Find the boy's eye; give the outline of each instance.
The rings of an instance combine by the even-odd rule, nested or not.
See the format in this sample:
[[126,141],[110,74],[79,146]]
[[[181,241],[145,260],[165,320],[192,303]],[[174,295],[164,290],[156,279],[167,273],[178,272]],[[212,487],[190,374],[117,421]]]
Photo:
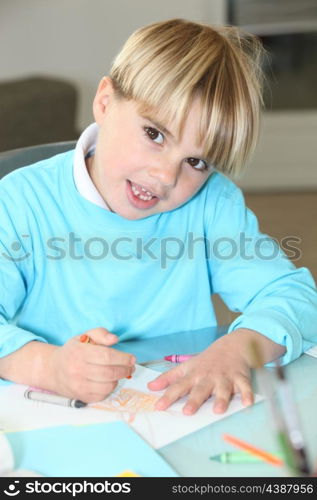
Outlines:
[[162,144],[164,142],[164,138],[163,134],[156,129],[152,127],[145,127],[144,129],[146,133],[147,136],[154,142],[158,144]]
[[187,158],[187,160],[186,160],[189,164],[191,166],[197,170],[204,171],[208,169],[208,164],[203,160],[196,158]]

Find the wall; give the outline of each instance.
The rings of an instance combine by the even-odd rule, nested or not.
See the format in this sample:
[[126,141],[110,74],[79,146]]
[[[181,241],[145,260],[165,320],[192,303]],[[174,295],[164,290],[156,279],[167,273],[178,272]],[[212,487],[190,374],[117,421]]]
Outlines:
[[98,82],[108,72],[112,60],[128,36],[137,28],[152,22],[175,17],[179,17],[202,21],[207,17],[215,23],[223,21],[223,0],[161,0],[157,1],[140,0],[0,0],[0,80],[14,78],[35,73],[63,77],[76,83],[79,93],[78,127],[82,129],[92,121],[91,104]]
[[[224,0],[49,0],[0,0],[0,80],[14,78],[36,73],[58,76],[68,79],[76,83],[79,94],[79,105],[77,123],[80,130],[92,121],[91,104],[97,85],[101,77],[108,72],[112,59],[130,33],[137,28],[148,23],[173,17],[182,17],[217,24],[225,21],[225,4]],[[244,176],[237,182],[247,190],[317,189],[316,159],[317,155],[317,111],[304,113],[298,112],[277,112],[265,114],[258,148]]]
[[244,190],[253,191],[284,191],[317,190],[317,110],[310,111],[278,111],[264,113],[259,141],[257,148],[242,176],[237,182]]

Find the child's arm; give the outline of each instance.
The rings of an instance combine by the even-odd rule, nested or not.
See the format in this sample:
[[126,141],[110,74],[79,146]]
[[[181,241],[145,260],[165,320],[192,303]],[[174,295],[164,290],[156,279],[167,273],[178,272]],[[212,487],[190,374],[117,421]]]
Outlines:
[[[213,251],[208,261],[213,293],[218,293],[230,310],[241,313],[229,327],[228,332],[244,329],[252,330],[266,336],[274,343],[285,346],[285,353],[280,360],[283,365],[295,359],[316,342],[317,302],[316,286],[308,268],[296,268],[276,242],[268,236],[260,232],[257,219],[253,213],[245,206],[243,193],[226,179],[226,185],[218,198],[217,202],[206,227],[206,231],[212,244]],[[282,240],[282,245],[289,249],[295,250],[294,255],[300,254],[300,241],[290,237]]]
[[215,396],[213,407],[214,413],[223,413],[227,408],[233,393],[240,393],[244,405],[253,404],[253,396],[250,377],[250,371],[252,367],[250,356],[250,344],[253,339],[258,343],[266,363],[278,358],[285,353],[285,347],[275,343],[268,338],[255,331],[246,329],[240,329],[218,339],[202,353],[181,364],[158,377],[148,384],[151,390],[162,390],[167,389],[162,397],[157,403],[157,409],[164,410],[181,397],[188,395],[188,399],[183,409],[184,414],[190,415],[196,412],[206,399],[213,395]]
[[[251,339],[257,340],[261,349],[265,363],[281,357],[281,362],[285,364],[295,359],[316,340],[317,306],[317,296],[315,284],[308,270],[304,268],[297,269],[279,249],[278,245],[265,235],[259,232],[256,217],[245,206],[242,194],[231,182],[219,176],[210,183],[210,191],[206,202],[208,218],[206,225],[206,232],[210,246],[208,261],[212,291],[219,294],[230,309],[236,312],[242,312],[229,327],[229,333],[215,342],[201,354],[162,375],[148,385],[153,390],[167,389],[164,395],[158,403],[158,408],[164,409],[182,396],[189,395],[189,399],[184,408],[184,412],[188,414],[194,413],[209,396],[215,395],[214,411],[221,413],[226,410],[231,396],[236,392],[241,393],[243,404],[251,403],[253,399],[250,377],[249,343]],[[219,188],[220,195],[216,195]]]
[[51,391],[71,398],[78,399],[88,403],[101,400],[113,391],[120,379],[131,375],[134,370],[135,357],[129,354],[121,352],[110,347],[118,341],[118,337],[110,333],[105,328],[96,328],[85,333],[98,345],[80,343],[78,336],[72,338],[62,346],[57,346],[36,341],[31,341],[16,351],[0,359],[0,377],[5,379]]
[[28,184],[18,172],[14,172],[0,182],[0,377],[12,381],[52,391],[71,398],[81,399],[86,402],[101,400],[114,389],[119,379],[129,376],[133,370],[134,357],[111,348],[119,339],[102,327],[86,332],[98,345],[80,343],[79,336],[71,338],[62,346],[48,344],[45,337],[38,332],[34,332],[16,325],[13,320],[23,307],[34,282],[37,278],[34,261],[35,257],[32,239],[32,218],[27,201]]

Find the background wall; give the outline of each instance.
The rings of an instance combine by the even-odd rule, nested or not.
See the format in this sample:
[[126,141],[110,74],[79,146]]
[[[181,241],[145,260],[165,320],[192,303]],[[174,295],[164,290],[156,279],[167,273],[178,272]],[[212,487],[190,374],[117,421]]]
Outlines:
[[[173,17],[180,17],[222,25],[226,18],[226,0],[31,0],[0,0],[0,81],[31,75],[49,75],[67,79],[75,84],[78,90],[79,101],[77,115],[77,128],[81,130],[92,121],[91,104],[98,83],[102,76],[108,72],[113,58],[131,32],[145,24]],[[317,111],[276,111],[265,113],[259,145],[250,165],[243,177],[237,181],[243,188],[255,191],[272,190],[317,189],[317,176],[316,169],[317,147],[316,135],[317,127]]]
[[112,60],[130,34],[136,29],[146,24],[174,17],[181,17],[199,21],[210,19],[215,23],[222,23],[224,0],[151,0],[14,0],[0,0],[0,80],[13,78],[36,73],[63,77],[76,83],[79,93],[79,105],[77,121],[79,128],[83,128],[92,121],[91,106],[92,100],[99,81],[109,70]]

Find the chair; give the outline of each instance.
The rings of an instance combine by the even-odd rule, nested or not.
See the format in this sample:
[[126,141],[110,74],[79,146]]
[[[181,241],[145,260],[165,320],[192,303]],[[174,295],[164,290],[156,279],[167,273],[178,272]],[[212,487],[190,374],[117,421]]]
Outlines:
[[31,75],[31,76],[0,81],[0,152],[7,151],[13,149],[41,144],[54,143],[66,140],[75,140],[79,134],[76,125],[76,121],[78,94],[76,86],[73,82],[52,76]]
[[18,168],[29,165],[38,161],[43,160],[60,153],[68,151],[75,148],[76,141],[65,141],[61,142],[51,143],[16,149],[8,151],[0,152],[0,179],[12,171]]

